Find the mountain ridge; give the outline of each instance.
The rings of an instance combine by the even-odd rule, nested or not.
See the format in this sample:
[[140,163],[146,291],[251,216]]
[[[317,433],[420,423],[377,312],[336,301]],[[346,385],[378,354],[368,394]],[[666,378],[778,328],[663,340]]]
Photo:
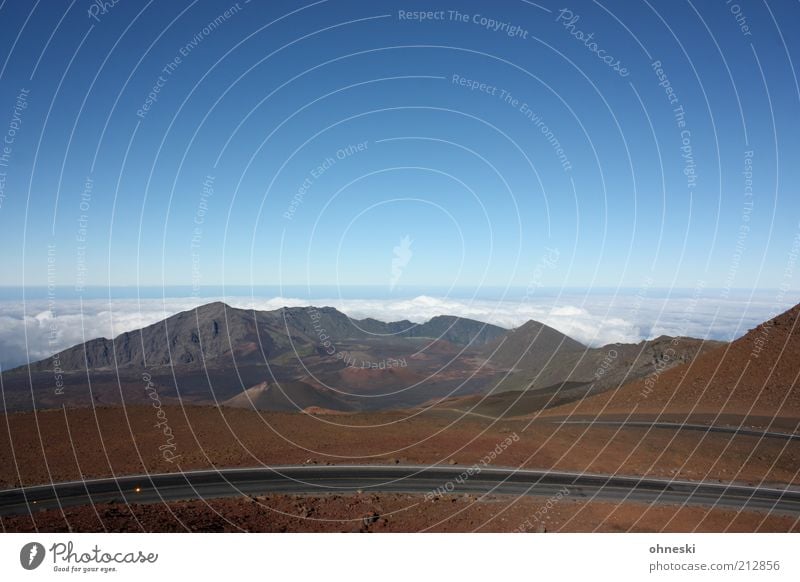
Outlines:
[[760,415],[769,418],[796,415],[800,407],[800,305],[797,305],[750,330],[743,336],[730,343],[699,355],[691,361],[628,383],[618,390],[594,396],[583,401],[550,409],[549,413],[592,416],[602,414],[629,412],[635,405],[638,412],[662,415],[667,414],[711,413],[715,414]]
[[231,363],[261,361],[290,352],[302,354],[331,352],[331,342],[375,337],[440,339],[462,346],[479,346],[508,333],[505,328],[472,319],[446,315],[435,316],[425,323],[415,324],[409,321],[384,322],[371,318],[356,320],[330,306],[283,307],[269,311],[235,308],[220,300],[178,313],[142,328],[122,333],[111,339],[100,337],[70,347],[48,357],[7,371],[12,372],[28,366],[34,371],[46,371],[58,368],[64,371],[138,366],[144,368],[172,365],[197,365],[223,357],[231,359]]
[[519,391],[525,393],[525,410],[550,406],[616,388],[622,384],[694,359],[698,353],[722,344],[695,339],[662,337],[633,344],[611,344],[597,348],[588,347],[551,327],[532,320],[512,330],[466,318],[440,314],[419,325],[406,320],[385,323],[374,318],[354,319],[330,306],[283,307],[268,311],[236,308],[222,302],[214,302],[175,314],[149,326],[120,334],[111,340],[98,337],[21,368],[4,372],[6,403],[9,410],[146,402],[149,394],[142,390],[143,373],[147,373],[164,402],[287,410],[294,406],[341,412],[348,411],[413,408],[422,404],[491,394],[498,410]]

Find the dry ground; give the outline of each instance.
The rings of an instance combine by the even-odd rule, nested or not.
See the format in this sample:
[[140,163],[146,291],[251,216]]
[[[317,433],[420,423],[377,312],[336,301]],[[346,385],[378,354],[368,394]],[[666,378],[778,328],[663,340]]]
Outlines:
[[498,496],[445,496],[426,502],[421,495],[385,494],[313,496],[277,495],[268,497],[178,502],[167,505],[109,505],[68,508],[62,513],[56,510],[45,511],[29,516],[0,519],[4,531],[36,531],[49,532],[82,531],[137,532],[143,531],[170,532],[198,531],[209,532],[472,532],[629,532],[779,532],[800,531],[797,518],[761,513],[664,505],[653,506],[637,503],[624,504],[578,501],[565,497],[549,504],[546,498]]
[[[166,407],[162,409],[174,437],[171,441],[157,425],[156,410],[148,407],[59,410],[7,415],[0,430],[0,488],[107,476],[221,467],[314,463],[469,464],[477,462],[513,433],[520,438],[493,460],[494,465],[615,474],[629,474],[756,483],[800,483],[800,442],[780,439],[659,429],[572,425],[567,426],[524,420],[495,422],[477,417],[460,418],[453,413],[442,412],[407,418],[399,413],[316,416],[201,407]],[[176,463],[164,460],[161,447],[173,445]]]

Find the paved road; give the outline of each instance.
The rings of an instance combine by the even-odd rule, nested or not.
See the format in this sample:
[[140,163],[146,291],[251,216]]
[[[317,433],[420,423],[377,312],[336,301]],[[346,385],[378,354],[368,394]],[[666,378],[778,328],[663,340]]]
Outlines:
[[784,514],[800,514],[800,488],[787,489],[661,479],[522,470],[510,468],[486,468],[468,478],[463,478],[466,466],[431,467],[397,465],[327,466],[311,466],[229,469],[217,471],[197,471],[72,482],[0,491],[0,515],[26,514],[37,510],[105,502],[152,503],[175,500],[283,493],[347,493],[359,490],[426,494],[442,487],[453,493],[531,495],[550,496],[567,487],[570,499],[585,499],[596,495],[597,500],[627,500],[651,503],[714,505],[740,509],[768,510]]
[[755,428],[728,426],[718,426],[693,423],[635,421],[629,420],[625,421],[605,420],[550,420],[546,422],[562,425],[568,424],[617,426],[645,428],[700,431],[710,433],[720,433],[792,440],[800,440],[800,434],[764,430]]
[[[698,431],[709,433],[718,433],[800,441],[800,434],[794,433],[765,430],[756,428],[718,425],[710,425],[698,423],[687,423],[660,421],[656,422],[650,421],[623,420],[581,419],[541,418],[533,422],[540,423],[563,425],[574,424],[579,425],[612,426]],[[506,418],[496,417],[470,411],[452,408],[437,408],[441,410],[478,417],[494,421],[503,420],[513,420],[513,417]]]

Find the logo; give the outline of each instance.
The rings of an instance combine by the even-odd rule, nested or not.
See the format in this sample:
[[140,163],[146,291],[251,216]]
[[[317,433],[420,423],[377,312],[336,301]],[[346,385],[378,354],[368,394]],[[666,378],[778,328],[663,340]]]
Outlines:
[[27,570],[33,570],[40,566],[45,557],[45,549],[43,545],[37,542],[30,542],[23,546],[20,552],[20,562],[23,568]]

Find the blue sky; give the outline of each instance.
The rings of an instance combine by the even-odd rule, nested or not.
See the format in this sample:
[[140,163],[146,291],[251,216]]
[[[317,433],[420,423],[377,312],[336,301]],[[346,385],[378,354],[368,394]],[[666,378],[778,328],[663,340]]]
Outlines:
[[[399,288],[564,287],[693,287],[797,290],[791,253],[800,228],[798,149],[800,96],[792,63],[800,62],[800,47],[787,23],[799,21],[797,3],[585,2],[555,3],[490,2],[120,2],[102,13],[88,1],[35,3],[8,0],[0,7],[0,132],[15,130],[6,166],[0,166],[0,238],[4,259],[0,286],[45,285],[50,280],[60,286],[261,285],[390,286],[393,270],[400,273]],[[400,14],[432,10],[438,18],[420,22]],[[679,126],[675,108],[683,107],[685,126]],[[752,196],[743,172],[752,167]]]

